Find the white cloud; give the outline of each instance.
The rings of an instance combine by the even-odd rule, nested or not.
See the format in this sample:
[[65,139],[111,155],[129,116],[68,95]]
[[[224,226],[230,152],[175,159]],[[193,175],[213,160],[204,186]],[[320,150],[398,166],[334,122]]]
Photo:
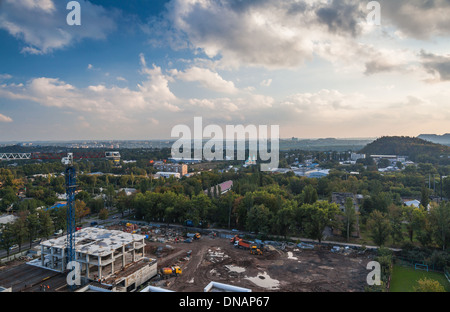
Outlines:
[[181,80],[189,82],[198,82],[204,87],[213,91],[221,93],[236,94],[239,90],[235,86],[233,82],[224,80],[217,72],[214,72],[206,68],[202,68],[194,66],[194,67],[189,68],[183,72],[174,71],[173,73],[175,77]]
[[44,54],[49,53],[56,49],[61,49],[71,45],[84,39],[91,39],[100,40],[105,39],[107,35],[117,28],[114,20],[118,15],[117,11],[108,11],[102,7],[85,0],[79,1],[82,9],[82,22],[81,26],[68,26],[65,18],[68,13],[66,6],[67,2],[63,1],[41,0],[8,0],[2,3],[2,8],[0,12],[0,28],[5,30],[11,35],[22,41],[26,46],[22,48],[21,52],[31,54]]
[[155,111],[159,109],[163,106],[172,111],[179,111],[180,109],[177,105],[178,100],[168,87],[168,78],[161,73],[161,68],[154,65],[151,69],[145,67],[141,70],[147,77],[137,86],[137,90],[132,90],[127,87],[107,86],[101,84],[97,85],[92,85],[85,88],[78,88],[57,78],[40,77],[32,79],[24,85],[6,84],[0,85],[0,96],[11,99],[29,100],[48,107],[53,107],[65,110],[80,112],[88,112],[104,120],[120,120],[124,121],[129,120],[137,114],[147,113]]
[[[305,62],[313,58],[317,48],[322,44],[345,39],[355,44],[355,38],[363,32],[364,28],[360,23],[365,22],[365,5],[353,0],[314,1],[300,0],[270,1],[232,1],[210,0],[172,0],[167,6],[168,10],[165,19],[170,22],[166,33],[167,37],[171,37],[170,42],[174,40],[189,40],[188,46],[203,51],[209,58],[219,58],[221,66],[239,67],[243,65],[248,66],[261,66],[267,68],[295,68],[300,66]],[[174,30],[185,35],[172,37]],[[156,29],[161,32],[160,28]]]
[[13,121],[12,118],[9,117],[2,114],[0,114],[0,122],[11,122]]
[[[205,53],[210,60],[214,59],[215,69],[233,69],[245,67],[257,67],[265,69],[296,69],[317,57],[330,63],[338,73],[362,73],[369,75],[388,73],[413,74],[420,80],[424,80],[425,71],[420,69],[422,60],[415,46],[402,43],[409,38],[428,38],[433,35],[450,36],[448,14],[450,10],[450,2],[443,0],[424,1],[418,0],[381,1],[382,13],[382,26],[369,26],[366,20],[368,12],[367,3],[356,0],[327,0],[315,1],[305,0],[261,1],[217,0],[173,0],[168,3],[164,18],[159,18],[159,23],[152,22],[145,26],[149,34],[153,34],[152,28],[158,33],[159,45],[166,41],[170,47],[189,48],[197,55]],[[167,31],[163,32],[161,25],[165,25]],[[260,85],[266,86],[268,80]],[[405,37],[399,40],[399,34]]]
[[268,80],[263,80],[260,84],[261,86],[268,87],[272,84],[272,79],[266,79]]
[[7,80],[12,78],[12,76],[8,74],[0,74],[0,80]]
[[49,13],[53,12],[56,9],[52,0],[6,0],[7,3],[15,3],[29,10],[40,10],[44,12]]

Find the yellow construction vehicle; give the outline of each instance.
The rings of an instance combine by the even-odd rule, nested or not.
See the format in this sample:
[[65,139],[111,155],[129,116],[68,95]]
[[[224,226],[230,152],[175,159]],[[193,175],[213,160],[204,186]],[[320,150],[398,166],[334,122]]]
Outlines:
[[170,267],[162,268],[161,271],[161,275],[163,278],[176,277],[182,274],[182,269],[178,266],[173,266],[175,267]]
[[252,245],[250,249],[250,253],[252,254],[259,255],[263,255],[263,254],[262,250],[257,247],[256,245]]

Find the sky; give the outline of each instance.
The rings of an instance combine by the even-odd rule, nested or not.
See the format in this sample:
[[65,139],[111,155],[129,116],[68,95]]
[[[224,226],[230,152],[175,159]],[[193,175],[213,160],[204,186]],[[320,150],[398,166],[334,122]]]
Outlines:
[[224,129],[226,125],[279,125],[281,138],[361,138],[397,135],[414,136],[425,133],[450,133],[450,0],[378,0],[380,11],[368,1],[354,0],[79,0],[81,25],[68,25],[67,16],[76,11],[67,8],[68,0],[0,0],[0,141],[66,140],[143,140],[171,138],[171,130],[178,125],[186,125],[193,129],[194,117],[202,117],[204,125],[218,125]]

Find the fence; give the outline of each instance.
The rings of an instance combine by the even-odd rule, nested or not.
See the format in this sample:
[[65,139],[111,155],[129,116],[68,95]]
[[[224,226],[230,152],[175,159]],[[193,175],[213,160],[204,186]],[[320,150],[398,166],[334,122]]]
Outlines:
[[444,272],[444,274],[450,284],[450,272],[445,269]]
[[0,259],[0,263],[6,263],[13,260],[18,259],[19,259],[24,256],[28,253],[28,250],[25,250],[11,255],[8,257],[4,256],[6,257]]
[[394,257],[394,263],[399,265],[406,266],[414,268],[416,268],[416,264],[422,266],[426,266],[428,267],[428,271],[432,271],[441,273],[445,273],[446,271],[445,267],[441,267],[436,265],[433,263],[421,260],[412,259],[399,256],[395,256],[397,257]]

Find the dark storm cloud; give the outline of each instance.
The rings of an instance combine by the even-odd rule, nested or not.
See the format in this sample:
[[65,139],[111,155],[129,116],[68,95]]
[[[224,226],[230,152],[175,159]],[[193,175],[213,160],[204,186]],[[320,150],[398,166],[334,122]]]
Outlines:
[[328,25],[329,31],[334,33],[349,34],[353,36],[357,36],[360,32],[358,25],[359,21],[360,21],[368,14],[361,11],[359,6],[360,1],[354,1],[334,0],[327,5],[322,6],[316,10],[318,21],[327,25]]
[[393,25],[400,30],[406,35],[413,38],[425,40],[437,35],[442,36],[450,35],[450,0],[380,0],[383,23],[388,23]]

